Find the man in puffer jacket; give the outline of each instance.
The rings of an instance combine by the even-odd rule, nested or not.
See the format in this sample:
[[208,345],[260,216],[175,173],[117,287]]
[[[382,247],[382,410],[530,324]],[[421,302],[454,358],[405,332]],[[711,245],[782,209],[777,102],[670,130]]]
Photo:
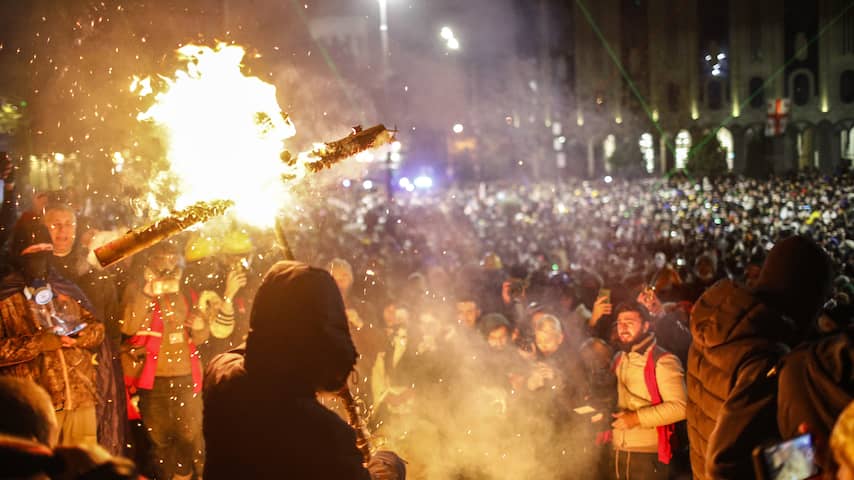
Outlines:
[[768,255],[756,286],[751,292],[728,280],[720,281],[704,293],[693,307],[690,324],[693,341],[689,351],[687,374],[688,401],[687,414],[691,461],[694,478],[699,480],[725,478],[749,479],[754,477],[751,459],[752,449],[764,441],[779,436],[776,419],[777,393],[777,364],[792,344],[797,344],[816,317],[831,290],[832,266],[829,256],[819,246],[807,238],[796,236],[778,242]]

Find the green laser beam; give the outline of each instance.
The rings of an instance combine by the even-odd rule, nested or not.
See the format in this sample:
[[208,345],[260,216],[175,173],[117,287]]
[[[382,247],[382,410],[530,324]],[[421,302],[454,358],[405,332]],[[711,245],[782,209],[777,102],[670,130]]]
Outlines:
[[[338,84],[348,101],[355,110],[358,110],[358,106],[353,98],[350,90],[347,86],[335,63],[332,59],[327,50],[320,42],[316,41],[312,38],[312,42],[320,52],[324,61],[336,79]],[[296,0],[291,0],[291,4],[302,22],[308,29],[308,22],[306,18],[305,9],[300,6]]]
[[[739,105],[739,109],[743,110],[753,98],[760,94],[770,83],[783,73],[788,66],[795,61],[800,54],[804,52],[814,43],[848,11],[854,4],[854,0],[852,0],[832,19],[821,28],[818,33],[794,53],[795,54],[780,67],[758,88],[743,102]],[[719,130],[730,124],[736,117],[731,115],[716,127],[697,144],[689,150],[688,159],[697,151],[707,144],[710,140],[716,136]]]
[[[658,121],[656,121],[648,104],[625,69],[610,45],[605,38],[589,11],[581,0],[576,0],[576,4],[578,5],[592,29],[602,43],[611,59],[623,77],[627,82],[631,90],[639,102],[652,123],[662,137],[663,138],[665,134]],[[672,154],[675,156],[675,141],[673,145],[666,142],[666,146],[670,149]]]

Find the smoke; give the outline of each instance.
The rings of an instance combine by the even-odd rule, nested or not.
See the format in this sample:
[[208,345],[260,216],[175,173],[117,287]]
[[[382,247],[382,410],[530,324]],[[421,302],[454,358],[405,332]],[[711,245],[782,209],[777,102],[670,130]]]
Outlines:
[[[511,342],[503,351],[491,350],[481,336],[449,322],[436,328],[433,313],[410,318],[404,334],[394,335],[399,343],[402,335],[405,339],[405,351],[395,367],[386,358],[382,367],[372,366],[372,381],[377,382],[377,371],[385,368],[390,390],[399,393],[395,398],[375,399],[373,419],[384,448],[394,450],[409,463],[410,479],[507,479],[530,478],[582,478],[594,471],[600,447],[595,447],[595,431],[588,418],[574,413],[571,409],[581,406],[571,393],[581,390],[586,380],[579,374],[568,374],[560,382],[535,391],[528,390],[526,379],[536,369],[536,362],[523,357]],[[385,355],[392,356],[395,349],[390,348]]]

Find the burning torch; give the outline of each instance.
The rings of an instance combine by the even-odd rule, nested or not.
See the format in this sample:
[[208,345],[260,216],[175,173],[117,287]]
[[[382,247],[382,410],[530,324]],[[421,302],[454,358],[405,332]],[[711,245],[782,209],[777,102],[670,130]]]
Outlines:
[[209,202],[199,202],[189,207],[174,213],[147,226],[132,230],[120,237],[102,246],[95,249],[95,255],[102,267],[106,267],[133,255],[161,241],[171,237],[196,224],[222,214],[234,203],[229,200],[216,200]]

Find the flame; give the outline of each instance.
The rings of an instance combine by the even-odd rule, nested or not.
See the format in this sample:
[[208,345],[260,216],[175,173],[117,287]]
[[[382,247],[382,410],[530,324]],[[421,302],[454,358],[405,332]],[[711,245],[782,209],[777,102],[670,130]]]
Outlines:
[[154,104],[136,117],[139,121],[151,122],[162,129],[171,172],[177,179],[175,208],[180,209],[199,201],[215,199],[230,199],[236,202],[232,212],[242,221],[261,227],[271,227],[279,210],[290,201],[282,177],[301,177],[305,173],[299,164],[290,167],[281,159],[285,140],[295,135],[295,127],[278,105],[275,86],[243,73],[240,64],[246,52],[242,47],[220,43],[214,48],[189,44],[177,50],[181,60],[186,61],[185,69],[176,71],[174,78],[160,77],[165,85],[162,90],[155,93],[150,79],[134,77],[130,89],[142,97],[154,93]]

